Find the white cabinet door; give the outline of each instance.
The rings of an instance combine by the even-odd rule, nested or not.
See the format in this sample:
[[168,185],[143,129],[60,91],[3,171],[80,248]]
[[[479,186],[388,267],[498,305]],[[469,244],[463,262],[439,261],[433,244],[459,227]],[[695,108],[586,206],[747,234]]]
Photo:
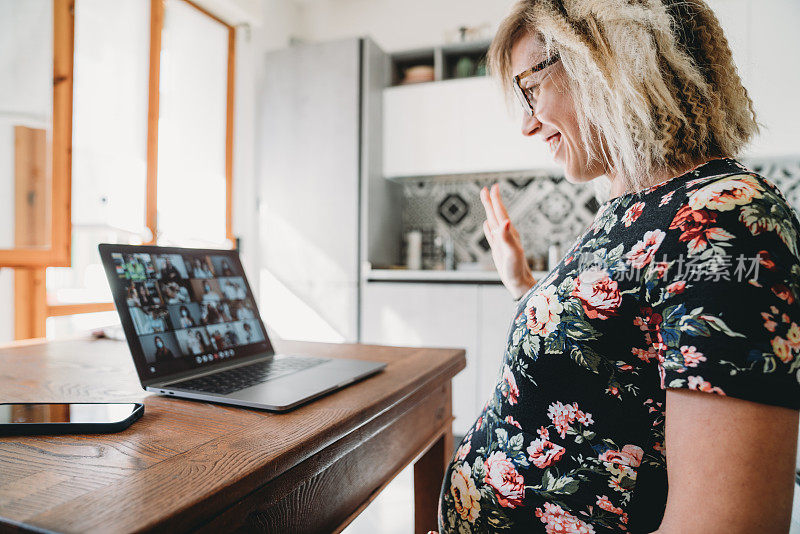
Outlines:
[[362,296],[362,338],[364,343],[404,346],[447,347],[462,348],[466,350],[467,367],[453,379],[453,410],[455,418],[453,429],[456,434],[464,434],[476,418],[485,400],[476,398],[477,376],[476,355],[478,351],[477,285],[465,284],[389,283],[376,282],[365,284]]
[[747,68],[744,83],[753,101],[758,121],[764,125],[748,153],[752,156],[796,156],[800,151],[800,107],[797,103],[797,89],[800,84],[800,33],[796,30],[800,22],[800,3],[796,0],[771,0],[767,2],[751,0],[747,14],[749,48]]
[[512,297],[504,285],[479,285],[478,311],[479,337],[477,367],[477,395],[480,407],[488,400],[496,385],[500,372],[508,334],[515,310],[515,305]]
[[488,77],[471,78],[393,87],[384,90],[384,176],[391,177],[538,169],[559,171],[541,140],[524,137],[521,133],[521,111],[511,102],[507,105],[499,87]]

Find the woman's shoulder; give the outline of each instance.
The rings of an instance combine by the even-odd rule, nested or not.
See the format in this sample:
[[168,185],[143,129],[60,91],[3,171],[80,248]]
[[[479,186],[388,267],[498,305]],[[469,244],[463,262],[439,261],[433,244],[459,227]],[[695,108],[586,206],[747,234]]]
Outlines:
[[788,250],[796,261],[800,261],[800,251],[797,244],[800,239],[800,224],[795,210],[788,202],[778,187],[767,178],[747,168],[734,160],[726,159],[697,176],[688,178],[667,194],[671,196],[663,204],[666,229],[677,235],[677,243],[685,244],[688,255],[703,254],[707,256],[737,249],[757,247]]

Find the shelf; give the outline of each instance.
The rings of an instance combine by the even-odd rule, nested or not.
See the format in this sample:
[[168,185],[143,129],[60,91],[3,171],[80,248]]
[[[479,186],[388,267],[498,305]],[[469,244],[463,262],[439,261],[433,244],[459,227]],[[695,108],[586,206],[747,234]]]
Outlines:
[[416,282],[466,282],[473,283],[480,282],[501,284],[499,276],[496,271],[422,270],[392,269],[373,269],[367,272],[367,281],[388,281],[397,282],[401,281]]
[[540,169],[480,172],[445,173],[437,174],[395,175],[388,175],[384,177],[388,180],[399,183],[422,181],[451,182],[494,182],[504,180],[523,180],[531,178],[544,178],[554,176],[563,176],[563,171],[559,169],[549,168],[538,168]]
[[[476,283],[501,284],[500,277],[496,271],[440,270],[417,270],[395,269],[372,269],[367,271],[366,278],[367,282],[407,282],[440,283]],[[534,276],[537,280],[546,276],[548,272],[533,272]]]
[[[405,71],[409,68],[417,66],[429,66],[434,68],[434,78],[439,79],[436,69],[437,62],[435,55],[435,50],[431,48],[424,49],[418,49],[400,52],[391,55],[391,74],[392,86],[399,86],[404,76]],[[415,83],[406,85],[417,85]],[[427,83],[425,82],[416,82],[419,83]]]
[[[434,82],[480,76],[486,76],[485,60],[490,41],[480,40],[447,44],[435,47],[422,48],[398,52],[391,54],[392,74],[392,86],[405,85],[414,85],[432,82],[421,82],[409,84],[401,84],[406,69],[415,66],[431,66],[434,70]],[[468,64],[463,64],[460,68],[470,72],[465,75],[457,76],[458,63],[463,57],[469,60]]]

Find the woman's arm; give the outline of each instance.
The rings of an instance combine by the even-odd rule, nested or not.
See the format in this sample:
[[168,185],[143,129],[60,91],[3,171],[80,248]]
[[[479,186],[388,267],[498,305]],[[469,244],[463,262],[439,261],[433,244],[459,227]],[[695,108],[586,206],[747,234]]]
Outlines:
[[669,490],[664,518],[657,534],[718,533],[733,534],[742,533],[789,533],[793,497],[798,430],[798,411],[699,391],[668,389],[666,397],[665,441]]

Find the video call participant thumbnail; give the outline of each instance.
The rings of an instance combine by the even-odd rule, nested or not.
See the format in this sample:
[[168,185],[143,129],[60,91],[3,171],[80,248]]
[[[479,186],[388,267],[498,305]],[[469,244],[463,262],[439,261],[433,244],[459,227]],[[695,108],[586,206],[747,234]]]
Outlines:
[[248,295],[243,278],[241,277],[233,277],[231,278],[220,278],[219,281],[220,286],[223,293],[228,300],[241,300],[246,299]]
[[218,280],[195,279],[191,281],[193,291],[197,301],[206,302],[217,302],[222,300],[222,296]]
[[253,320],[249,321],[244,321],[235,323],[238,331],[239,331],[239,344],[244,345],[260,342],[264,341],[264,337],[260,326],[257,321]]
[[231,314],[235,320],[239,321],[249,319],[255,319],[255,309],[249,300],[245,300],[241,301],[230,302]]
[[223,302],[219,303],[211,302],[205,302],[200,305],[200,324],[207,325],[216,324],[226,322],[231,322],[232,320],[228,304]]
[[190,302],[189,303],[172,305],[168,307],[171,320],[176,329],[196,327],[201,325],[201,313],[200,306],[198,303]]
[[238,335],[233,324],[221,324],[207,327],[212,343],[216,351],[232,348],[238,344]]
[[148,307],[144,308],[134,307],[130,307],[129,310],[137,333],[141,335],[164,332],[174,329],[168,313],[167,309],[158,307]]
[[161,293],[167,305],[174,304],[191,302],[190,290],[189,289],[186,280],[180,279],[177,281],[163,281],[159,282]]
[[211,256],[211,261],[217,277],[225,277],[240,276],[243,274],[233,267],[225,256]]
[[126,299],[128,306],[148,307],[153,306],[160,306],[163,301],[159,290],[157,281],[153,280],[147,280],[143,282],[130,282],[126,289],[127,295]]
[[189,278],[186,266],[182,256],[177,254],[153,255],[155,266],[161,280],[167,282],[172,281],[176,281]]
[[165,332],[140,337],[145,357],[148,363],[163,363],[175,360],[184,356],[182,352],[175,336],[172,332]]
[[215,273],[212,265],[208,257],[191,257],[185,256],[184,261],[188,268],[190,278],[210,279],[215,277]]
[[157,276],[149,254],[137,253],[136,254],[130,253],[127,254],[115,253],[112,256],[118,278],[140,282]]
[[214,351],[209,335],[204,327],[198,327],[189,329],[176,331],[176,336],[182,351],[188,355],[198,355],[208,353]]

